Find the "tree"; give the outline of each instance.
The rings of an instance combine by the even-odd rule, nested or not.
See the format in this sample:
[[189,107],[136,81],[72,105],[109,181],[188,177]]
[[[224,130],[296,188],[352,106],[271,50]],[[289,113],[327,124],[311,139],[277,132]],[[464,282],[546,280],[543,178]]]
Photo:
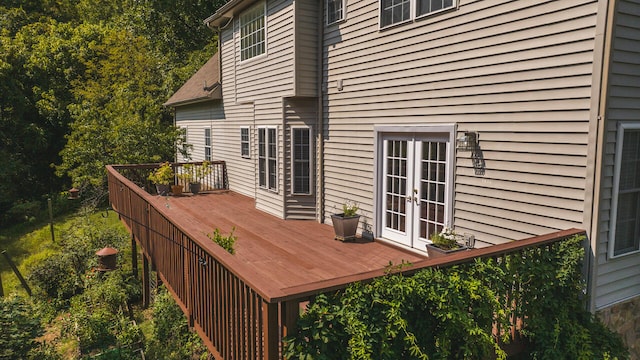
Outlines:
[[160,55],[151,48],[148,41],[125,30],[98,27],[94,25],[82,25],[78,29],[86,28],[90,31],[101,31],[100,38],[93,45],[94,56],[84,62],[86,69],[84,76],[73,84],[75,100],[69,107],[72,119],[71,132],[66,136],[67,144],[61,152],[62,162],[57,168],[59,175],[69,174],[75,184],[88,184],[99,187],[106,185],[105,165],[117,163],[134,163],[155,162],[173,158],[176,141],[182,133],[172,125],[170,116],[161,104],[167,93],[162,86],[162,78],[166,72],[166,65]]

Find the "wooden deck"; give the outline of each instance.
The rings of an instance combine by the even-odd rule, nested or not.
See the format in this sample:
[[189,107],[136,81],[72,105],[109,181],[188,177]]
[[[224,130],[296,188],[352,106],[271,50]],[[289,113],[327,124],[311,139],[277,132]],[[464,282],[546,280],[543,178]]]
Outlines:
[[[343,288],[354,282],[367,281],[383,275],[389,264],[412,263],[402,270],[406,275],[427,267],[446,266],[472,261],[479,257],[498,257],[530,248],[539,249],[585,231],[578,229],[569,229],[519,241],[459,252],[441,258],[430,258],[379,242],[366,241],[342,242],[333,239],[333,227],[312,221],[283,220],[255,209],[254,199],[227,190],[225,162],[214,162],[216,178],[206,192],[195,195],[186,192],[183,196],[154,196],[143,189],[151,188],[146,179],[149,173],[158,164],[107,166],[110,202],[132,234],[132,246],[140,246],[143,254],[143,298],[149,299],[149,268],[154,269],[216,359],[281,359],[282,338],[294,331],[301,304],[316,295]],[[225,235],[233,229],[237,239],[234,255],[228,253],[208,237],[217,227]],[[172,164],[178,173],[182,164]]]
[[382,274],[389,263],[398,264],[404,261],[414,262],[424,260],[423,256],[378,242],[367,241],[343,242],[332,239],[334,235],[332,226],[308,220],[283,220],[256,209],[254,199],[229,191],[215,193],[187,194],[183,196],[153,196],[155,205],[164,209],[167,216],[176,224],[191,234],[201,234],[212,233],[215,228],[219,228],[224,235],[234,228],[238,239],[234,248],[236,252],[232,257],[242,263],[242,267],[236,269],[240,278],[255,279],[252,284],[270,300],[279,300],[283,297],[300,294],[295,289],[304,289],[311,292],[322,289],[328,285],[340,287],[350,283],[361,274],[366,275],[378,271]]

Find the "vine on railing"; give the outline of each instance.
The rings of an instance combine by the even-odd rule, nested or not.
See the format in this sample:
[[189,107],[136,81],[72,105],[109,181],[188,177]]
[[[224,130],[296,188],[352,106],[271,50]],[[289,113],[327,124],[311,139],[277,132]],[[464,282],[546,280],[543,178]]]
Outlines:
[[582,245],[585,236],[581,235],[541,247],[525,249],[502,257],[477,259],[470,263],[442,268],[426,268],[409,277],[393,271],[367,284],[353,284],[344,291],[316,296],[298,322],[299,333],[286,339],[286,358],[294,359],[507,359],[506,344],[518,342],[531,357],[537,359],[623,359],[628,357],[620,338],[606,329],[585,310],[583,292],[585,287],[581,271],[584,252]]

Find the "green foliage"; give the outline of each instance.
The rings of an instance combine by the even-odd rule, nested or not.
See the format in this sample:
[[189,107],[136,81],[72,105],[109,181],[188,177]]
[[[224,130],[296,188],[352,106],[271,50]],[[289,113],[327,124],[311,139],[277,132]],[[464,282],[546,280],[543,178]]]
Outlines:
[[196,334],[190,331],[187,321],[182,311],[165,288],[160,288],[156,296],[152,306],[153,316],[153,326],[151,338],[147,340],[145,354],[149,359],[175,360],[192,359],[196,357],[206,359],[207,354],[206,349],[201,340]]
[[164,162],[157,168],[148,176],[148,180],[152,181],[154,184],[169,185],[173,183],[174,177],[174,173],[173,168],[169,162]]
[[[508,329],[508,320],[513,313],[524,321],[522,333],[530,342],[529,355],[535,359],[598,359],[613,358],[624,359],[628,357],[619,337],[606,329],[585,311],[582,297],[584,286],[581,276],[582,246],[583,237],[574,237],[546,248],[533,249],[499,259],[478,259],[472,263],[444,268],[430,268],[422,270],[410,277],[391,271],[385,276],[366,284],[353,284],[342,292],[316,296],[298,322],[299,333],[287,339],[285,354],[289,359],[485,359],[490,358],[505,359],[507,355],[499,345],[510,340],[506,332],[501,333],[498,339],[494,334],[494,328]],[[517,309],[513,309],[513,300],[520,305]]]
[[39,318],[33,316],[33,312],[30,303],[24,299],[17,296],[0,297],[0,359],[26,359],[30,351],[36,348],[38,344],[35,339],[39,336],[43,334],[43,329],[41,324]]
[[451,228],[444,227],[439,233],[435,232],[430,235],[430,239],[434,245],[442,249],[448,250],[451,249],[455,249],[460,247],[456,240],[456,234]]
[[213,241],[224,249],[231,254],[235,254],[234,246],[238,236],[233,235],[234,231],[235,231],[235,227],[233,227],[229,234],[230,235],[225,236],[221,234],[220,230],[218,228],[214,229],[214,232],[206,235]]
[[343,213],[345,217],[354,217],[359,209],[359,205],[357,203],[348,201],[344,203],[343,203],[342,207]]
[[[37,0],[17,1],[11,0],[0,4],[0,127],[0,155],[5,161],[0,173],[0,214],[5,214],[17,201],[37,201],[43,194],[68,188],[71,181],[76,187],[105,187],[104,165],[114,163],[155,162],[175,156],[175,144],[184,142],[184,133],[173,126],[169,112],[161,104],[214,53],[216,44],[202,20],[215,12],[224,2],[195,0],[133,2],[126,0]],[[22,219],[32,216],[16,208],[13,212]]]

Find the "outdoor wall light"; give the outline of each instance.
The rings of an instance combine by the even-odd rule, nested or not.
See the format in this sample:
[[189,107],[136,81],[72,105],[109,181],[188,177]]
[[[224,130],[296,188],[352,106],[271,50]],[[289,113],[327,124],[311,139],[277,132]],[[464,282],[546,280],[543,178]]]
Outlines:
[[456,139],[456,146],[458,151],[474,151],[477,147],[477,134],[474,132],[465,132]]

